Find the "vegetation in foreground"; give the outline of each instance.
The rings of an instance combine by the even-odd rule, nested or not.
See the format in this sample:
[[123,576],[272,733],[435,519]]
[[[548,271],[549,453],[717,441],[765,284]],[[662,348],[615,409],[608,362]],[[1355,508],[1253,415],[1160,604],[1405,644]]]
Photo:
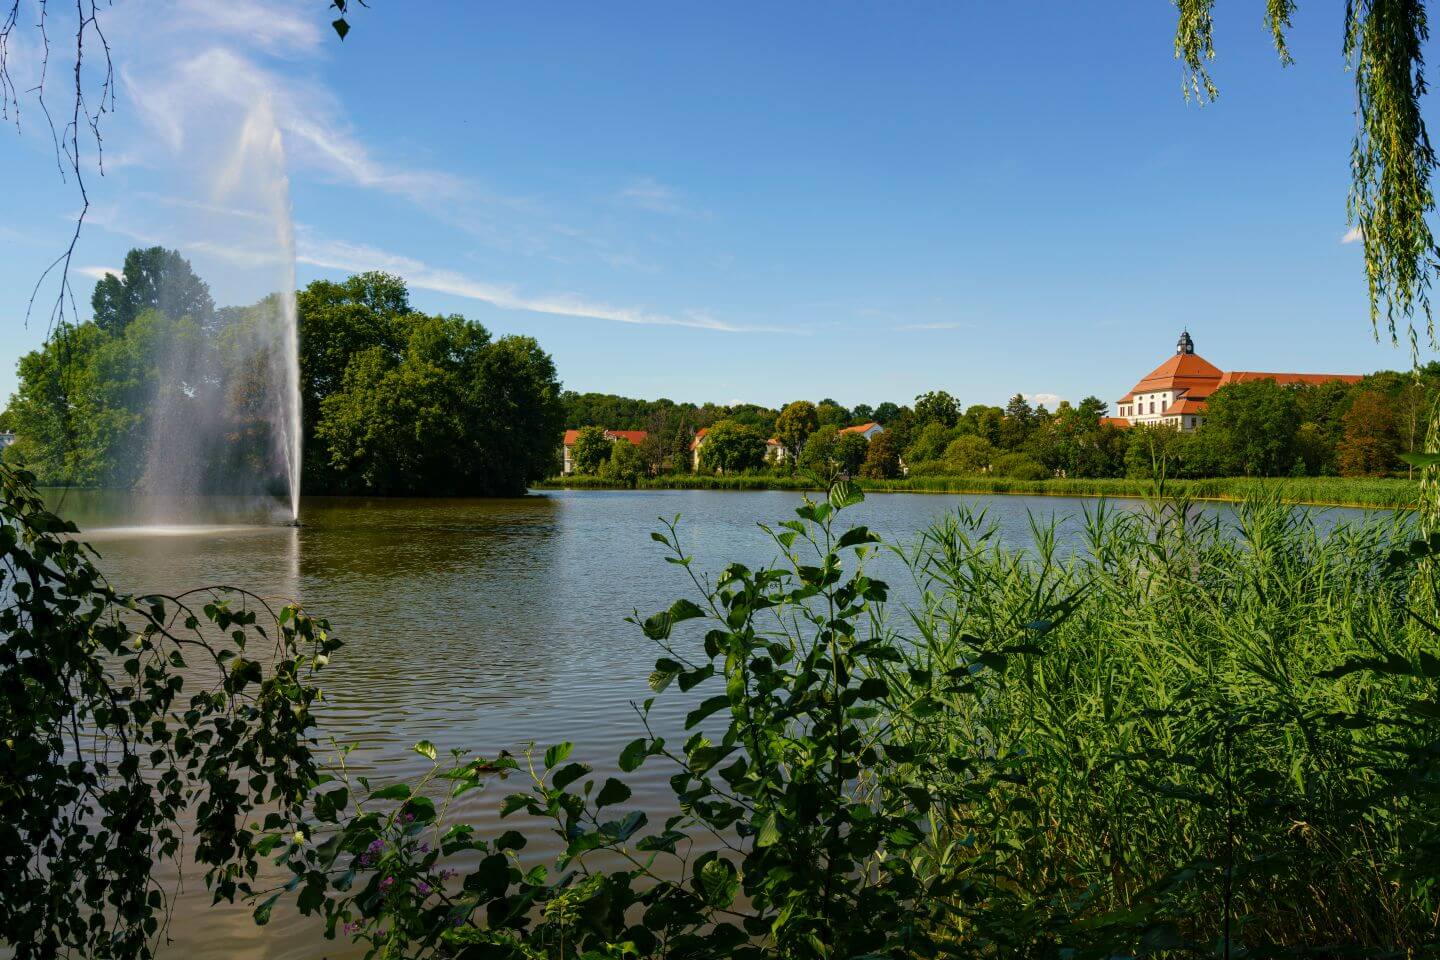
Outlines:
[[[1165,491],[1192,499],[1239,502],[1254,498],[1272,498],[1284,503],[1349,506],[1393,510],[1415,507],[1420,482],[1396,478],[1344,478],[1340,477],[1264,478],[1232,477],[1165,481]],[[1001,477],[941,475],[884,480],[857,477],[856,485],[869,492],[959,493],[1141,498],[1153,495],[1157,487],[1153,480],[1097,478],[1091,479],[1057,478],[1026,480]],[[615,479],[607,476],[574,475],[550,478],[536,485],[541,488],[608,489],[815,490],[826,489],[826,481],[803,473],[788,474],[767,471],[735,474],[672,474]]]
[[[1028,550],[1007,549],[982,514],[961,512],[934,526],[914,548],[895,548],[842,518],[864,493],[843,481],[768,531],[782,562],[760,570],[732,564],[710,579],[685,549],[678,522],[653,535],[694,584],[694,594],[635,624],[662,649],[649,686],[690,705],[683,735],[650,729],[650,699],[613,776],[571,760],[569,743],[516,756],[479,757],[418,743],[435,768],[417,783],[380,783],[312,770],[306,687],[287,631],[284,660],[252,707],[235,689],[146,703],[145,749],[206,743],[221,730],[238,746],[245,731],[191,711],[228,702],[245,718],[298,718],[258,753],[218,752],[197,761],[208,783],[246,782],[256,758],[304,776],[240,794],[205,820],[216,893],[250,898],[261,924],[288,902],[376,956],[513,957],[1333,956],[1412,956],[1436,947],[1440,841],[1440,629],[1433,618],[1440,536],[1416,541],[1407,520],[1370,521],[1321,535],[1307,515],[1272,503],[1246,503],[1231,521],[1200,520],[1184,501],[1157,501],[1142,515],[1098,508],[1087,517],[1082,551],[1062,555],[1052,528],[1037,528]],[[43,594],[17,590],[4,611],[6,671],[5,748],[7,806],[32,812],[9,830],[0,911],[23,956],[44,956],[69,943],[95,956],[144,956],[155,931],[106,903],[149,905],[155,851],[111,872],[112,850],[137,846],[117,826],[133,804],[135,764],[67,763],[65,732],[129,717],[76,706],[170,685],[155,613],[134,632],[113,611],[137,605],[95,587],[92,570],[19,480],[6,483],[8,586],[41,574],[31,557],[57,559]],[[488,837],[447,815],[448,799],[511,776],[531,783],[496,804],[551,822],[565,849],[554,865],[535,864],[518,829]],[[645,764],[665,764],[680,812],[657,823],[635,805],[623,777]],[[48,798],[81,781],[102,796],[105,830],[89,834]],[[867,568],[880,550],[899,555],[919,598],[898,610]],[[119,644],[31,643],[53,611],[74,640],[94,622]],[[246,864],[268,853],[291,881],[263,890]],[[64,664],[91,677],[87,688],[34,685]],[[268,797],[285,803],[262,829],[246,830],[248,809]],[[241,656],[219,657],[229,684],[259,670]],[[57,842],[72,857],[60,875],[36,866]],[[138,823],[141,836],[172,836],[164,818]]]

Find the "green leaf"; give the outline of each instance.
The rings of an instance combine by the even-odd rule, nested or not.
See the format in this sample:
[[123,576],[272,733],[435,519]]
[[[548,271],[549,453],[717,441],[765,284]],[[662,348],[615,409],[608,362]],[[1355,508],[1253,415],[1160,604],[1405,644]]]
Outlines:
[[569,742],[563,742],[547,748],[544,755],[544,764],[547,769],[553,768],[569,757],[573,749],[573,744]]
[[585,764],[576,762],[569,764],[555,772],[550,783],[554,789],[561,790],[590,772],[591,768]]
[[719,909],[729,907],[733,902],[738,886],[738,876],[734,866],[727,861],[717,857],[699,864],[696,875],[696,885],[703,899],[709,906]]
[[409,798],[412,792],[410,787],[406,784],[402,783],[397,783],[388,786],[378,791],[371,793],[371,799],[383,800],[386,799],[398,799],[403,800]]
[[774,811],[768,811],[756,825],[756,847],[766,847],[774,845],[780,838],[780,831]]
[[332,27],[343,42],[350,29],[346,19],[342,17],[332,21]]
[[607,778],[595,801],[597,808],[623,803],[631,797],[632,793],[631,789],[622,782],[614,778]]
[[269,897],[255,908],[253,912],[254,922],[258,925],[263,926],[268,924],[271,916],[272,908],[279,898],[281,894],[278,892]]
[[851,481],[845,480],[838,480],[831,485],[828,494],[828,500],[831,506],[837,511],[860,503],[864,500],[864,492],[858,485]]
[[730,702],[728,695],[721,694],[713,696],[702,702],[700,706],[688,713],[685,719],[685,729],[690,729],[715,712],[729,706]]
[[648,746],[646,738],[639,738],[628,743],[620,754],[618,764],[621,772],[629,773],[640,767],[648,755]]
[[1433,453],[1415,452],[1413,453],[1403,453],[1399,455],[1401,460],[1414,466],[1421,468],[1440,465],[1440,453]]
[[426,757],[432,761],[437,758],[437,750],[434,744],[428,740],[422,740],[416,744],[413,749],[416,753]]

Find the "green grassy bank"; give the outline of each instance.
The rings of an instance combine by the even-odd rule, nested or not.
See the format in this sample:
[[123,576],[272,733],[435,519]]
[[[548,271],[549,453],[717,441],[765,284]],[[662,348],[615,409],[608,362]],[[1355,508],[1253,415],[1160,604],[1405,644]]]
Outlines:
[[[1413,507],[1418,493],[1418,482],[1402,479],[1319,477],[1295,478],[1254,478],[1237,477],[1168,481],[1166,492],[1202,500],[1241,501],[1250,497],[1274,497],[1290,503],[1367,508],[1402,509]],[[1110,478],[1096,479],[1052,479],[1035,481],[973,476],[934,476],[889,480],[860,480],[860,485],[869,492],[955,493],[1098,497],[1143,497],[1155,491],[1152,481]],[[634,487],[642,489],[811,490],[820,489],[811,479],[799,476],[678,474],[639,478]],[[536,485],[542,488],[600,489],[629,489],[624,485],[596,476],[555,477]]]

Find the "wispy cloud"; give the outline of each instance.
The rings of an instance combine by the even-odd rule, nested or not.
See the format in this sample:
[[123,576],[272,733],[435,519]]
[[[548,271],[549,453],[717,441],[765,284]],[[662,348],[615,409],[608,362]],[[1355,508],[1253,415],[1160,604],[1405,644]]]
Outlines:
[[618,192],[617,197],[622,203],[650,212],[666,214],[683,214],[692,212],[678,191],[650,177],[641,177]]
[[913,323],[900,325],[895,329],[906,331],[936,331],[962,329],[973,329],[975,325],[971,322],[961,321],[938,321],[934,322]]
[[1022,394],[1026,400],[1036,405],[1043,405],[1052,410],[1052,411],[1062,402],[1063,398],[1057,394],[1046,392],[1039,392],[1035,393],[1028,393]]
[[734,325],[700,310],[687,310],[674,314],[608,304],[573,294],[524,294],[511,286],[479,280],[454,271],[435,268],[417,259],[387,252],[370,246],[318,238],[311,230],[302,230],[299,235],[296,261],[325,269],[352,272],[382,270],[401,276],[413,287],[452,295],[487,303],[498,308],[550,315],[633,324],[695,328],[724,332],[792,332],[782,328]]
[[87,265],[73,268],[72,272],[98,281],[102,279],[107,275],[112,274],[118,277],[123,274],[123,269],[116,267],[111,267]]
[[1346,232],[1341,239],[1341,243],[1345,244],[1349,244],[1361,241],[1364,237],[1363,228],[1357,224]]
[[251,44],[273,54],[301,54],[314,52],[325,36],[312,4],[301,9],[293,4],[270,3],[265,0],[247,0],[241,3],[218,3],[213,0],[177,0],[165,16],[172,28],[199,32],[208,37],[224,36]]

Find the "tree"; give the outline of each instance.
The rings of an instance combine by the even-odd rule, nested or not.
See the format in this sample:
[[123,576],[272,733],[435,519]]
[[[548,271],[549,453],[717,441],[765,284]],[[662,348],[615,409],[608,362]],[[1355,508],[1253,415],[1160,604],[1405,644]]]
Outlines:
[[700,462],[702,469],[710,472],[731,473],[760,468],[764,465],[766,437],[753,427],[731,420],[723,420],[711,427],[700,450]]
[[867,404],[862,403],[854,406],[851,410],[851,417],[857,424],[871,422],[875,422],[875,413],[873,408]]
[[911,441],[905,452],[906,463],[914,464],[940,459],[949,444],[954,437],[954,432],[941,421],[932,419],[924,424]]
[[1295,460],[1294,441],[1299,422],[1296,394],[1292,389],[1278,385],[1272,378],[1228,384],[1216,390],[1208,399],[1206,429],[1223,435],[1224,442],[1235,458],[1238,469],[1246,475],[1274,476],[1288,473]]
[[893,421],[900,413],[901,407],[893,402],[885,401],[876,406],[872,415],[875,421],[888,428]]
[[871,438],[859,471],[860,476],[871,479],[892,479],[901,476],[901,469],[898,445],[890,431],[884,431]]
[[960,406],[953,396],[944,391],[931,391],[917,397],[913,407],[916,423],[922,425],[933,422],[938,422],[946,428],[954,428],[960,417]]
[[798,464],[802,469],[827,479],[834,471],[834,450],[839,434],[835,426],[821,426],[807,439]]
[[214,316],[214,304],[207,285],[194,272],[189,262],[177,251],[157,246],[144,249],[131,249],[126,255],[120,278],[109,272],[97,282],[92,297],[93,320],[102,330],[112,334],[121,333],[138,315],[147,310],[155,310],[172,319],[188,318],[202,325],[208,325]]
[[606,436],[605,428],[598,426],[588,426],[580,429],[571,448],[571,459],[576,472],[583,474],[594,474],[610,458],[612,441]]
[[517,495],[552,471],[564,419],[553,362],[531,338],[510,336],[493,342],[486,328],[458,316],[438,317],[412,313],[392,318],[403,350],[398,354],[376,345],[350,358],[341,388],[322,399],[316,438],[328,450],[334,486],[340,490],[391,495]]
[[1337,452],[1340,472],[1345,476],[1384,475],[1394,467],[1399,453],[1399,445],[1392,410],[1382,395],[1372,390],[1357,391],[1343,419],[1344,435]]
[[614,483],[634,487],[637,481],[646,471],[646,466],[640,449],[626,439],[619,439],[609,444],[609,458],[600,465],[599,474],[606,479]]
[[972,435],[963,435],[951,441],[944,451],[943,460],[946,471],[961,475],[971,475],[984,473],[989,469],[996,455],[994,447],[983,437]]
[[849,411],[835,401],[827,398],[816,405],[816,416],[819,424],[840,427],[846,426],[850,420]]
[[832,456],[839,469],[848,475],[857,474],[867,455],[870,441],[858,433],[839,433],[834,445]]
[[780,441],[792,463],[797,461],[807,439],[820,426],[816,406],[809,401],[799,400],[791,403],[784,407],[776,420],[775,429],[775,437]]

